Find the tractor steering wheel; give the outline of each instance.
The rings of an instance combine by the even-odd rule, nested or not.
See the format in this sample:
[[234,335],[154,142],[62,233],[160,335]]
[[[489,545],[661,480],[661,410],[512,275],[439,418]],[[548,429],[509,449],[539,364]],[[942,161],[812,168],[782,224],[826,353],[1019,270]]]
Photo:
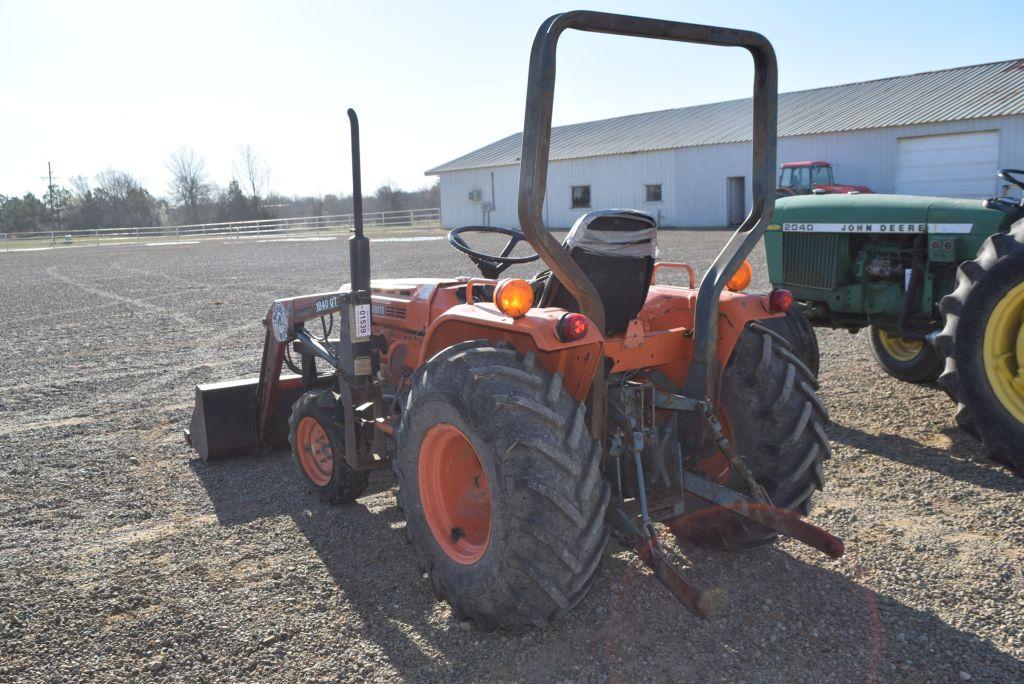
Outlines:
[[[524,256],[513,257],[509,256],[518,243],[526,239],[520,230],[490,226],[462,226],[451,230],[448,235],[448,241],[456,249],[468,255],[472,261],[476,264],[485,278],[497,279],[498,275],[510,266],[516,264],[528,263],[539,259],[539,255],[535,253]],[[499,255],[484,254],[469,247],[461,237],[463,233],[485,233],[507,235],[510,239]]]
[[1017,175],[1024,176],[1024,170],[1016,169],[1001,169],[998,173],[998,177],[1014,185],[1023,190],[1024,190],[1024,181],[1017,177]]

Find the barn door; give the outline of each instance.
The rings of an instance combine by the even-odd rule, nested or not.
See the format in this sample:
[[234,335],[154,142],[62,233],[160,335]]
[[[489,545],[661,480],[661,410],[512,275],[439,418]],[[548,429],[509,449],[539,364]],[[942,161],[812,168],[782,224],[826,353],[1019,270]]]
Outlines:
[[999,135],[998,130],[968,133],[900,138],[898,144],[898,162],[896,188],[897,194],[983,199],[997,194],[997,173],[999,160]]
[[733,227],[740,225],[744,219],[746,214],[745,197],[745,176],[727,177],[727,192],[728,224]]

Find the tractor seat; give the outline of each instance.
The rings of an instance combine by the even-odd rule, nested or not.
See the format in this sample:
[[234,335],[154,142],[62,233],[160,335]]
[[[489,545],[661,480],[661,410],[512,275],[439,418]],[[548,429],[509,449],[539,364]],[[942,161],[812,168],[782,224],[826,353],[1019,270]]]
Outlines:
[[[606,322],[604,334],[611,335],[625,332],[631,319],[636,318],[646,301],[657,251],[657,223],[650,214],[634,210],[609,209],[589,212],[577,219],[562,245],[595,286],[605,308]],[[572,294],[554,277],[550,275],[540,298],[540,306],[563,308],[568,311],[579,312],[579,306]]]

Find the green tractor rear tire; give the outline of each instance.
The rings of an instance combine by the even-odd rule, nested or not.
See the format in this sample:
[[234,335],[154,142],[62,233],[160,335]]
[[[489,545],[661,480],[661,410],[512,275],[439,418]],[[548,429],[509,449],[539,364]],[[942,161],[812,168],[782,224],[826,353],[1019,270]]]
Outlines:
[[935,381],[943,371],[944,361],[942,355],[931,345],[922,340],[910,340],[872,325],[870,329],[871,348],[876,359],[888,375],[899,380],[912,383],[929,383]]
[[942,299],[941,306],[945,326],[938,338],[939,346],[946,358],[946,366],[939,382],[958,405],[956,419],[960,425],[980,438],[987,456],[1013,469],[1018,476],[1024,477],[1024,331],[1024,220],[1015,223],[1008,232],[994,234],[985,241],[976,259],[962,263],[958,270],[956,290]]

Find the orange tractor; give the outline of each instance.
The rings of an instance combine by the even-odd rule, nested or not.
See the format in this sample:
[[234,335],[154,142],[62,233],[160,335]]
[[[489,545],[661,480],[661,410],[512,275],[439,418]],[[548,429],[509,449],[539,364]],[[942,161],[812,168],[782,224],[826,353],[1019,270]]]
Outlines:
[[[521,229],[469,226],[450,231],[449,242],[479,266],[480,278],[370,280],[368,239],[361,233],[358,124],[351,110],[356,221],[349,243],[352,282],[336,291],[275,301],[266,318],[266,336],[260,378],[199,386],[188,438],[203,459],[212,459],[269,447],[287,439],[307,486],[328,503],[351,503],[365,491],[371,470],[393,467],[408,538],[436,594],[449,601],[456,615],[486,629],[543,626],[574,608],[593,582],[611,532],[616,531],[687,606],[703,615],[710,602],[668,561],[658,536],[667,529],[685,541],[736,550],[765,545],[782,533],[838,558],[844,550],[840,540],[801,519],[824,480],[821,463],[829,456],[825,411],[815,393],[816,381],[785,337],[771,329],[793,300],[784,289],[765,294],[743,292],[751,278],[747,256],[765,230],[774,202],[777,72],[772,45],[758,33],[582,11],[556,15],[540,26],[530,63],[518,204]],[[570,29],[748,49],[754,60],[753,209],[696,287],[693,270],[683,263],[657,262],[657,225],[648,214],[626,210],[593,211],[580,218],[562,244],[542,224],[558,37]],[[470,233],[498,234],[508,241],[498,255],[479,252],[465,241]],[[548,269],[531,280],[499,278],[508,266],[541,259]],[[657,283],[658,277],[673,268],[690,274],[689,288]],[[529,243],[535,254],[513,255],[519,242]]]

